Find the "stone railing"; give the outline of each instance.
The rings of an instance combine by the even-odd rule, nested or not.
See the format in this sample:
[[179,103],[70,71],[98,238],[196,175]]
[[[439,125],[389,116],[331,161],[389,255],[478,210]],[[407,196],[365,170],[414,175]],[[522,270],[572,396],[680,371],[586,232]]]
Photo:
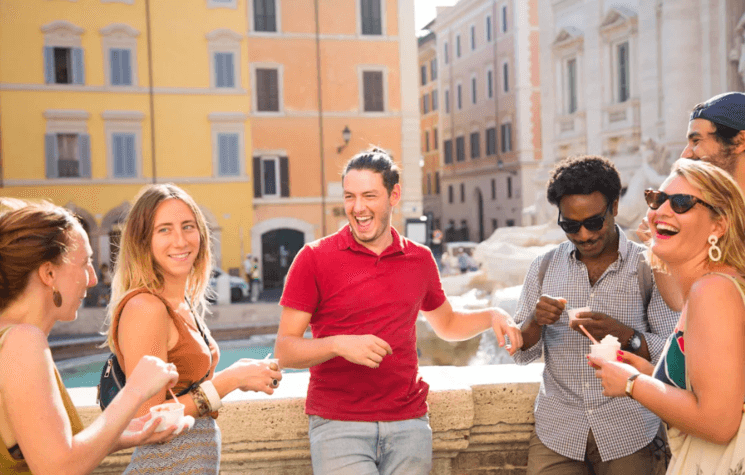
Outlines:
[[[514,474],[526,473],[528,439],[533,427],[533,403],[539,387],[543,364],[538,363],[526,366],[506,365],[457,367],[447,366],[421,367],[421,374],[431,387],[428,400],[433,437],[434,460],[432,475],[461,475],[495,473]],[[303,411],[309,373],[288,373],[273,396],[237,391],[225,398],[218,420],[222,433],[222,451],[221,474],[291,475],[311,474],[308,434],[308,420]],[[101,412],[95,404],[95,387],[69,390],[86,426]],[[102,474],[120,474],[129,462],[131,452],[123,451],[108,457],[95,473]]]

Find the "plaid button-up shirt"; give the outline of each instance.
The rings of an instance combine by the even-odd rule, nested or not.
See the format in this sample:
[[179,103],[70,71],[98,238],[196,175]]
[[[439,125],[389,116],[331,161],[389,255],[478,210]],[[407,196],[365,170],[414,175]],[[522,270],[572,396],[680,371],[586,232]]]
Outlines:
[[[532,348],[517,351],[513,358],[519,364],[527,364],[544,355],[545,363],[543,378],[534,409],[537,435],[546,447],[573,460],[584,460],[589,430],[593,432],[603,461],[613,460],[634,453],[650,443],[658,431],[660,419],[630,398],[610,398],[603,396],[601,382],[595,376],[585,357],[590,351],[590,340],[568,326],[568,315],[565,310],[556,323],[542,327],[541,338]],[[548,267],[541,287],[538,281],[538,272],[543,255],[536,258],[528,271],[514,318],[521,327],[527,324],[541,295],[545,294],[566,299],[569,306],[576,308],[588,306],[595,312],[601,312],[644,334],[653,363],[659,359],[667,336],[671,334],[680,314],[669,309],[654,286],[649,304],[646,308],[637,276],[639,259],[643,258],[644,247],[628,240],[619,228],[619,258],[608,267],[594,286],[590,285],[586,266],[575,257],[575,245],[568,241],[559,245]]]

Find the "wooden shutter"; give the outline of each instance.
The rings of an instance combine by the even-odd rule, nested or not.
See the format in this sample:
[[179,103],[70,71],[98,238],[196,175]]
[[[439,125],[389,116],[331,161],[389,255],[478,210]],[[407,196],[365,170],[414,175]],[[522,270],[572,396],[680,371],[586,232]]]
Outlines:
[[46,170],[46,178],[58,178],[58,156],[57,139],[56,134],[45,134],[45,148]]
[[125,176],[130,177],[136,177],[136,165],[135,142],[135,134],[125,134],[123,138],[124,164],[124,170]]
[[215,53],[214,56],[215,78],[215,87],[225,87],[224,80],[224,63],[225,59],[223,53]]
[[122,85],[122,80],[120,62],[120,51],[122,50],[112,48],[109,52],[110,68],[110,81],[111,85]]
[[127,49],[122,49],[120,51],[121,79],[122,77],[121,85],[132,85],[133,83],[131,63],[131,51]]
[[79,144],[79,176],[83,178],[90,178],[91,176],[90,135],[86,134],[81,134],[78,136]]
[[257,156],[253,158],[253,169],[254,191],[254,197],[259,199],[262,195],[262,189],[261,182],[262,178],[261,171],[261,157]]
[[383,73],[380,71],[364,71],[363,76],[364,112],[380,112],[384,111],[383,84]]
[[258,111],[273,112],[279,111],[279,96],[278,73],[277,69],[257,69],[256,73],[257,89],[256,87],[257,99],[257,107]]
[[267,71],[268,81],[268,110],[273,111],[279,111],[279,99],[278,76],[278,72],[275,68]]
[[54,52],[52,47],[43,47],[44,63],[45,84],[53,84],[55,81],[55,71],[54,56]]
[[122,134],[112,134],[112,138],[113,168],[114,176],[118,178],[125,176],[124,153],[124,142]]
[[289,185],[290,187],[289,176],[289,164],[288,157],[280,157],[280,197],[290,197],[290,192]]
[[80,48],[72,48],[73,79],[73,84],[85,84],[84,61],[84,51]]
[[234,62],[234,55],[231,53],[224,53],[224,87],[228,87],[231,88],[235,87]]

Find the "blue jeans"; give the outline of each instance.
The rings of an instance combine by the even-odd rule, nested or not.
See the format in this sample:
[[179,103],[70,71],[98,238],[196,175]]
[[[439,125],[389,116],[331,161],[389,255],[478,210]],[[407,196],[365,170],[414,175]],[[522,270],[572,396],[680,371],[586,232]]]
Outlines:
[[309,434],[313,473],[319,475],[429,475],[432,464],[432,432],[427,415],[417,419],[387,422],[362,422],[329,420],[311,414],[309,425]]

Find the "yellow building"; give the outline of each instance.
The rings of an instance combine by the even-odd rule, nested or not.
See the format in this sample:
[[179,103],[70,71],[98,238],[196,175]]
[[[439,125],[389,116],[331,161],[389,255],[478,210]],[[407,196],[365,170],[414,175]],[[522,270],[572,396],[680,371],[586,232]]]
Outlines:
[[46,198],[77,211],[89,232],[97,266],[112,259],[121,222],[139,188],[148,183],[174,182],[188,191],[200,205],[216,237],[216,265],[227,269],[240,267],[242,250],[248,248],[252,216],[251,152],[249,82],[247,54],[245,0],[207,0],[185,3],[175,0],[94,0],[29,2],[24,0],[4,0],[0,5],[0,132],[2,136],[2,195],[29,198]]
[[393,219],[402,232],[406,218],[418,218],[422,213],[419,160],[416,55],[413,0],[104,0],[4,0],[0,5],[0,127],[2,138],[2,195],[46,198],[79,212],[91,234],[97,264],[110,261],[121,220],[136,192],[146,183],[175,182],[196,198],[217,237],[215,253],[219,267],[237,269],[247,252],[260,257],[265,287],[280,285],[296,252],[303,244],[333,232],[344,222],[340,170],[349,157],[375,143],[391,151],[403,170],[403,201]]

